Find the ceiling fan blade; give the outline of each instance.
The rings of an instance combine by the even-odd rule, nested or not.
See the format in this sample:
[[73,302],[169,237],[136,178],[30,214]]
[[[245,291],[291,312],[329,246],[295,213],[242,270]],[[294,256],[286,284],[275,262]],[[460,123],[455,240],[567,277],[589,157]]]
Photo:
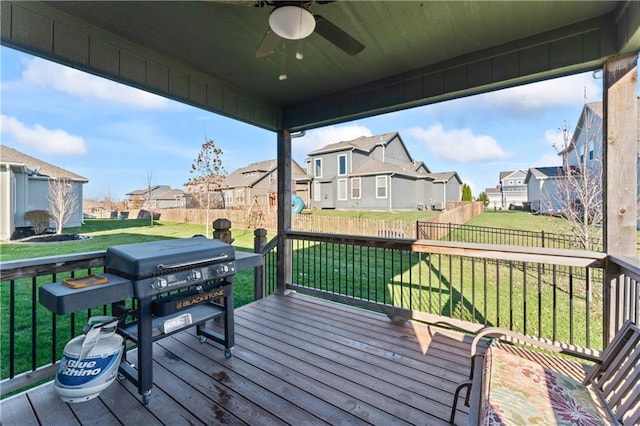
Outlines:
[[260,59],[269,57],[274,53],[277,47],[281,40],[281,38],[270,29],[268,29],[261,43],[257,49],[255,53],[255,57]]
[[335,25],[320,15],[314,15],[316,22],[315,32],[350,55],[353,56],[361,52],[366,47]]

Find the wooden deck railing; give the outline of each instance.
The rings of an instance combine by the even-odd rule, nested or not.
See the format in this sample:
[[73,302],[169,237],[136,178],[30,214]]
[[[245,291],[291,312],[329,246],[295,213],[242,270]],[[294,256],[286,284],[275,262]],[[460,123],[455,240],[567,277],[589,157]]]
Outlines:
[[[595,353],[604,347],[608,337],[626,319],[640,321],[640,264],[637,259],[609,257],[604,253],[433,241],[347,236],[289,232],[293,253],[291,289],[386,312],[393,319],[413,318],[433,322],[444,320],[470,330],[475,330],[486,324],[500,326]],[[0,321],[2,325],[1,390],[3,396],[24,387],[52,377],[66,341],[80,333],[89,315],[109,315],[111,307],[106,305],[95,309],[70,315],[54,315],[37,302],[38,286],[59,281],[70,276],[104,272],[105,252],[79,254],[0,263]],[[269,242],[256,234],[256,251],[264,254],[264,267],[255,276],[255,298],[263,297],[275,291],[277,278],[275,239]]]

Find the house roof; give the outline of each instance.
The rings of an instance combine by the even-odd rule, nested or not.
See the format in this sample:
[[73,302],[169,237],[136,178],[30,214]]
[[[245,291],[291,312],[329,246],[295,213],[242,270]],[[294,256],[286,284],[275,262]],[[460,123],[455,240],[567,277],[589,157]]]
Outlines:
[[417,179],[427,179],[431,180],[430,174],[421,173],[417,171],[423,164],[420,162],[408,162],[403,165],[396,165],[382,162],[376,159],[371,158],[352,171],[351,175],[349,176],[381,174],[398,174]]
[[396,131],[388,133],[372,136],[361,136],[351,140],[338,142],[329,144],[308,154],[310,156],[339,151],[359,150],[364,152],[369,153],[377,146],[387,144],[396,137],[399,137],[399,133]]
[[500,172],[500,176],[499,177],[500,181],[501,181],[506,178],[516,174],[520,173],[524,176],[526,176],[527,172],[527,170],[526,170],[518,169],[520,170],[510,171],[504,171]]
[[448,172],[430,173],[428,176],[432,178],[435,181],[440,181],[449,182],[451,179],[456,178],[460,184],[462,181],[456,171],[450,171]]
[[[260,181],[266,176],[277,169],[277,159],[272,159],[252,163],[246,166],[238,168],[227,176],[226,175],[225,181],[228,188],[252,187]],[[305,174],[303,170],[295,160],[292,160],[292,177],[295,178],[301,177]]]
[[184,191],[178,189],[174,189],[169,185],[154,185],[149,189],[138,189],[127,193],[126,195],[132,197],[138,196],[146,199],[149,192],[150,194],[149,199],[154,200],[173,200],[177,197],[184,195]]
[[28,173],[35,176],[54,178],[67,178],[73,181],[84,183],[89,181],[87,178],[60,167],[54,165],[26,154],[3,144],[0,148],[0,163],[16,165],[22,165],[28,169]]
[[542,167],[530,168],[525,179],[525,183],[528,183],[531,178],[542,179],[547,179],[561,177],[565,175],[564,170],[562,166],[550,166],[548,167]]

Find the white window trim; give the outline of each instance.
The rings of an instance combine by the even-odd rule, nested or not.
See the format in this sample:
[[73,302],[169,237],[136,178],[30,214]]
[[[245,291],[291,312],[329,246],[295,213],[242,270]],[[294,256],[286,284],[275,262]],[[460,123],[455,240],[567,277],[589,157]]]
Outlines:
[[348,199],[347,186],[347,179],[338,179],[337,183],[338,187],[338,200],[343,201],[347,200]]
[[[314,177],[322,177],[323,173],[323,163],[322,158],[318,158],[313,160],[313,169]],[[316,174],[318,167],[316,167],[316,162],[319,162],[319,166],[320,172],[319,174]]]
[[[382,176],[376,176],[375,179],[376,185],[375,189],[376,199],[384,199],[388,198],[388,180],[386,175]],[[383,185],[378,184],[380,181],[384,181],[385,195],[383,196],[379,196],[378,191]]]
[[316,202],[320,202],[321,200],[321,184],[319,181],[315,181],[313,184],[313,200]]
[[[359,177],[355,178],[351,178],[351,191],[350,191],[352,200],[353,199],[361,199],[362,197],[362,185],[361,178]],[[356,197],[353,196],[354,184],[357,180],[358,184],[359,195]]]
[[[345,154],[341,154],[337,156],[337,175],[340,176],[344,176],[348,174],[347,165],[347,155]],[[344,158],[344,173],[341,173],[340,170],[340,159],[343,158]]]

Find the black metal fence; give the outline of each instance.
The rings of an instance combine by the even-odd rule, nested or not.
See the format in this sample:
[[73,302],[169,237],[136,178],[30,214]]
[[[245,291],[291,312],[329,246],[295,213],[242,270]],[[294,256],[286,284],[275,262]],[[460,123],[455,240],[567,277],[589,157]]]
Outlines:
[[[539,247],[569,249],[586,249],[579,238],[574,235],[567,235],[541,231],[528,231],[513,229],[478,226],[448,223],[441,223],[425,221],[417,221],[416,226],[416,234],[418,239],[428,239],[463,242],[469,242],[485,244],[498,244],[531,247]],[[591,238],[589,250],[602,252],[602,240],[598,238]]]

